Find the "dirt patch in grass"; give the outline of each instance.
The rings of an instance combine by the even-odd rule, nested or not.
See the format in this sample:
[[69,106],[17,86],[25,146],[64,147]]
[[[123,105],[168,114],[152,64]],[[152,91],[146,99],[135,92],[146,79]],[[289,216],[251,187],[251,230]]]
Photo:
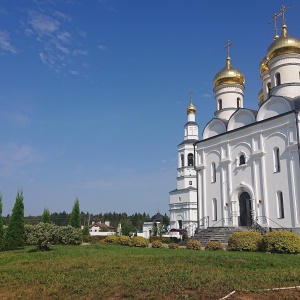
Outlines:
[[237,291],[226,299],[231,300],[299,300],[300,298],[300,289],[287,289],[285,290],[265,291],[257,292],[253,292]]

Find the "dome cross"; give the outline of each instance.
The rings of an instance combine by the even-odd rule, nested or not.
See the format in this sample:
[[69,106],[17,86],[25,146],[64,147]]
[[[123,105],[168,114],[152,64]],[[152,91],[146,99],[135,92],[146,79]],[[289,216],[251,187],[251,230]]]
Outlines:
[[225,45],[224,49],[227,48],[227,56],[229,59],[230,55],[230,47],[233,43],[229,40],[227,40],[226,47]]
[[273,18],[273,20],[267,23],[269,24],[274,23],[274,29],[275,33],[274,40],[278,38],[279,37],[278,35],[277,20],[280,18],[281,14],[274,13]]

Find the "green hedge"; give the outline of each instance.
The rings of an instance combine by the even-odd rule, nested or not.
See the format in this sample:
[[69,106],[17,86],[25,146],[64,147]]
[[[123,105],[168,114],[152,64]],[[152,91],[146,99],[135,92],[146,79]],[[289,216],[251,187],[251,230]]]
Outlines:
[[261,250],[263,251],[275,253],[280,253],[295,254],[300,253],[300,237],[297,235],[291,232],[281,231],[273,231],[275,232],[270,232],[264,235],[262,239],[261,246]]
[[224,248],[223,244],[222,244],[218,241],[211,241],[207,243],[205,247],[205,250],[224,250]]
[[152,242],[152,248],[163,248],[163,245],[161,241],[160,240],[156,240]]
[[229,237],[227,250],[230,251],[258,251],[260,247],[260,245],[262,238],[261,234],[260,234],[256,232],[238,232],[234,233]]
[[189,240],[186,245],[186,249],[193,250],[201,250],[201,244],[199,240]]

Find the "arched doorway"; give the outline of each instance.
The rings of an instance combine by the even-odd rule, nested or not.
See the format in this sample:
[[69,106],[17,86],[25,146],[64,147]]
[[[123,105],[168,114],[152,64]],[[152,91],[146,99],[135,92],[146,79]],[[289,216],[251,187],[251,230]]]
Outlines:
[[250,226],[252,225],[251,206],[251,198],[248,192],[242,192],[239,197],[240,216],[239,219],[239,226]]

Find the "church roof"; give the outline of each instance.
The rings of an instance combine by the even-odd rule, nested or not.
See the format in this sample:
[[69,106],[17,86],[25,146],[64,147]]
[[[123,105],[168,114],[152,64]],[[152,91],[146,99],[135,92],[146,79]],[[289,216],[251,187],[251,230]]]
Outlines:
[[189,144],[193,144],[199,140],[196,139],[189,139],[185,140],[178,145]]
[[153,221],[155,221],[162,222],[163,220],[163,218],[164,216],[160,214],[159,210],[156,215],[155,213],[154,217],[153,215],[151,219]]

